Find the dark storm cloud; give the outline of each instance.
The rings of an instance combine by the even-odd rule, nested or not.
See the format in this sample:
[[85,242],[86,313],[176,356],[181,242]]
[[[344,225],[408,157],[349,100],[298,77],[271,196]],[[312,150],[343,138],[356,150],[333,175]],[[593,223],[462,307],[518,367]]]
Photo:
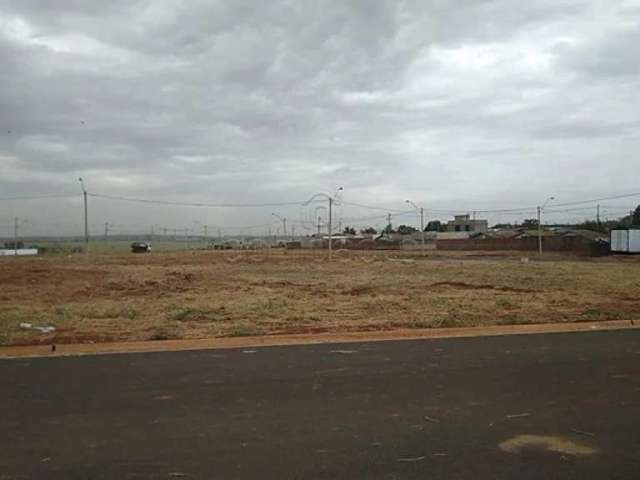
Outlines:
[[[407,196],[435,207],[456,205],[478,207],[535,204],[547,191],[567,200],[638,189],[632,172],[638,145],[638,66],[635,47],[640,41],[640,9],[637,2],[557,1],[530,2],[433,0],[320,2],[276,1],[103,2],[0,1],[0,188],[5,196],[26,192],[77,191],[76,176],[85,176],[92,190],[114,194],[219,201],[278,201],[302,198],[343,184],[346,198],[362,203],[402,203]],[[246,213],[247,223],[263,214]],[[590,179],[575,170],[591,172]]]

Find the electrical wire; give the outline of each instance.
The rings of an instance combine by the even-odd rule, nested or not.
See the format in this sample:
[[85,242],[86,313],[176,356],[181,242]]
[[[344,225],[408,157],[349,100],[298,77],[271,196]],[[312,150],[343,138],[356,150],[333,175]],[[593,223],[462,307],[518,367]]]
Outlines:
[[342,201],[340,202],[344,205],[355,206],[361,208],[373,210],[377,210],[386,212],[391,213],[397,213],[402,212],[401,210],[386,208],[377,206],[373,206],[355,203],[351,202]]
[[80,194],[60,194],[42,195],[28,196],[6,197],[0,198],[0,201],[10,201],[33,200],[43,199],[62,198],[74,198],[79,197],[83,194],[79,193]]
[[578,205],[590,203],[596,203],[601,201],[614,200],[619,199],[636,197],[640,196],[640,191],[635,193],[623,194],[614,196],[604,197],[594,199],[579,201],[554,204],[554,207],[558,207]]
[[181,202],[136,198],[90,193],[86,194],[92,197],[112,200],[161,205],[182,206],[197,207],[220,208],[254,208],[265,207],[288,206],[298,206],[304,204],[304,201],[292,202],[255,203],[240,204],[226,203],[220,203],[216,204],[212,203],[192,202]]

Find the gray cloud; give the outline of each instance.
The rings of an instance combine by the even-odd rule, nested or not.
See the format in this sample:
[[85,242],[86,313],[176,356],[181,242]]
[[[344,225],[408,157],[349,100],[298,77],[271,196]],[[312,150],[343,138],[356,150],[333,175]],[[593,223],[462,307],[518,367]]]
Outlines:
[[[116,195],[227,202],[273,202],[295,200],[344,185],[346,200],[405,209],[405,197],[433,208],[486,208],[535,204],[550,193],[566,201],[639,190],[635,154],[640,145],[637,90],[640,82],[635,46],[640,42],[640,7],[636,1],[598,2],[427,1],[271,2],[240,1],[138,2],[53,2],[0,0],[0,193],[0,197],[43,192],[78,192],[77,177],[84,176],[92,190]],[[95,201],[96,221],[118,217],[122,223],[144,221],[181,223],[186,219],[171,209],[148,207],[140,218],[124,205]],[[270,210],[190,212],[190,222],[206,215],[217,223],[250,224],[263,222]],[[40,214],[35,206],[0,203],[0,216]],[[60,209],[50,202],[50,218],[63,219],[68,206],[60,201]],[[367,215],[365,210],[343,208],[346,216]],[[282,212],[296,217],[297,207]]]

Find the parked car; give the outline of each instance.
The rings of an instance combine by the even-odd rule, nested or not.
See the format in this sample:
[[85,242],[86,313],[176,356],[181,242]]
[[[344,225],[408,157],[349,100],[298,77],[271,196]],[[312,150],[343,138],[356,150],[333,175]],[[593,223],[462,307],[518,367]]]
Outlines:
[[152,249],[151,250],[151,246],[149,243],[141,242],[133,242],[131,245],[131,252],[134,253],[150,253]]

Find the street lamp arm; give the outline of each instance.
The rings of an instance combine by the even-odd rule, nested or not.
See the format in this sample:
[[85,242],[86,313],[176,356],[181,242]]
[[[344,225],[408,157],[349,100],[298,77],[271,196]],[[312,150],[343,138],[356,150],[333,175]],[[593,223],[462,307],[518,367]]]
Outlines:
[[405,202],[411,205],[415,210],[419,212],[420,210],[420,209],[415,203],[410,200],[405,200]]
[[339,187],[333,197],[328,194],[323,192],[317,193],[313,195],[306,201],[302,203],[303,206],[307,206],[312,203],[319,198],[326,200],[332,199],[330,200],[332,200],[334,204],[338,205],[339,203],[337,200],[338,192],[343,191],[343,187]]
[[549,202],[555,200],[555,197],[551,196],[552,197],[547,198],[543,204],[540,208],[542,211],[546,207]]
[[413,202],[407,199],[405,202],[413,206],[417,213],[419,214],[420,218],[421,240],[421,253],[424,257],[425,253],[425,238],[424,213],[424,209],[419,207]]

